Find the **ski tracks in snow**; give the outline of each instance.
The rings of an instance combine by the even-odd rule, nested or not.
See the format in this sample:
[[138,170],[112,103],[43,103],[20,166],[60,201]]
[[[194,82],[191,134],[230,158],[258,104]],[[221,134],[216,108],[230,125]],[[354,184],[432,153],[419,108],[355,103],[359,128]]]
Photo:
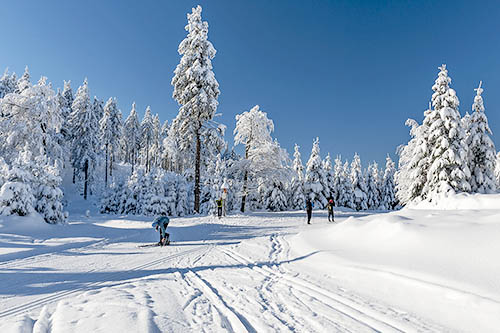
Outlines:
[[[0,320],[4,318],[15,316],[32,311],[68,297],[72,296],[91,290],[106,286],[108,283],[112,283],[116,279],[122,279],[133,272],[151,268],[198,252],[205,250],[205,246],[201,246],[167,256],[155,259],[128,269],[111,273],[106,281],[91,282],[79,288],[57,292],[46,296],[37,298],[28,302],[0,311]],[[90,273],[97,270],[93,269],[84,273]]]
[[334,290],[326,289],[285,270],[281,267],[280,262],[287,262],[285,256],[289,255],[289,246],[283,237],[275,234],[270,236],[271,248],[269,255],[270,264],[260,264],[231,249],[225,248],[218,249],[231,259],[264,277],[260,292],[261,301],[264,307],[268,308],[282,325],[280,330],[300,330],[357,332],[366,331],[391,332],[437,332],[441,329],[414,317],[407,313],[395,310],[381,304],[377,304],[362,298],[358,295],[349,294],[341,288]]

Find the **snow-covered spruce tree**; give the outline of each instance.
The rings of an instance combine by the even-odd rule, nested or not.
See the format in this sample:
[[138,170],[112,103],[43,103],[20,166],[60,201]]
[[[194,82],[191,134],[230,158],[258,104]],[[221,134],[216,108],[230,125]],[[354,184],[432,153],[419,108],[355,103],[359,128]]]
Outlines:
[[354,201],[355,209],[359,211],[360,210],[364,210],[368,209],[367,199],[368,199],[367,193],[368,189],[364,177],[361,166],[361,161],[359,155],[356,153],[351,164],[350,173],[350,177],[354,194]]
[[161,180],[163,177],[163,171],[157,168],[153,168],[146,176],[148,179],[147,184],[150,184],[150,187],[146,193],[143,199],[144,204],[143,213],[145,215],[152,216],[156,216],[168,211],[168,204],[167,200],[165,196],[165,192],[163,184],[161,184]]
[[141,123],[141,135],[142,139],[141,148],[141,156],[142,164],[145,168],[146,172],[149,172],[150,168],[150,151],[151,143],[153,139],[153,119],[150,106],[149,105],[146,109],[144,117]]
[[353,185],[350,175],[350,169],[349,162],[346,160],[344,164],[343,171],[344,178],[346,182],[345,184],[346,184],[345,188],[346,190],[345,194],[344,201],[345,202],[344,207],[355,209],[356,209],[355,196]]
[[11,75],[9,73],[7,68],[4,73],[0,79],[0,99],[7,95],[7,94],[15,92],[17,84],[17,79],[15,73]]
[[304,167],[302,163],[301,156],[299,149],[299,145],[295,144],[294,150],[294,160],[292,166],[292,168],[294,171],[291,181],[290,188],[290,194],[289,207],[293,209],[303,209],[305,205],[304,184]]
[[136,110],[136,104],[134,101],[129,115],[126,119],[123,128],[123,141],[126,148],[126,161],[132,165],[132,173],[134,170],[134,166],[136,165],[138,153],[140,149],[141,137],[141,129]]
[[[400,157],[399,162],[399,167],[395,174],[396,190],[396,194],[398,199],[403,205],[415,200],[416,201],[422,200],[422,191],[427,180],[428,162],[429,159],[428,154],[427,143],[428,129],[425,124],[419,125],[414,119],[408,119],[405,124],[410,127],[410,134],[412,137],[408,144],[398,148],[398,153]],[[429,109],[424,112],[424,116],[433,112],[429,104]]]
[[433,87],[432,103],[434,110],[426,115],[424,122],[429,131],[427,144],[429,160],[429,169],[427,175],[427,181],[423,190],[423,199],[435,200],[435,195],[470,191],[470,172],[468,166],[468,150],[465,140],[465,132],[462,127],[462,123],[460,115],[458,111],[459,101],[454,90],[449,87],[451,80],[448,76],[446,65],[441,65],[440,71]]
[[120,139],[122,131],[121,115],[116,104],[116,99],[109,98],[104,107],[104,113],[99,123],[100,127],[100,141],[105,153],[105,187],[108,187],[108,174],[112,177],[113,162],[115,158],[114,157],[119,149]]
[[483,90],[481,86],[481,81],[477,89],[475,89],[476,93],[472,107],[473,112],[470,117],[468,130],[467,131],[468,135],[466,141],[467,146],[469,150],[469,168],[471,172],[471,177],[470,182],[472,193],[491,193],[497,190],[496,181],[494,172],[496,164],[496,151],[495,146],[490,137],[492,133],[489,127],[481,94]]
[[76,175],[80,177],[83,171],[84,176],[84,189],[83,194],[85,201],[87,198],[87,194],[89,186],[89,182],[92,178],[97,165],[97,153],[99,150],[99,123],[90,100],[87,78],[85,79],[82,86],[80,86],[77,92],[76,97],[72,105],[72,111],[70,118],[71,130],[73,134],[72,151],[72,163],[73,167],[76,171]]
[[496,163],[496,167],[495,172],[497,184],[497,190],[499,190],[500,192],[500,152],[497,153]]
[[380,179],[378,165],[375,161],[369,165],[366,171],[366,175],[367,195],[367,203],[368,209],[378,209],[380,202],[381,197],[379,183],[380,185]]
[[172,123],[171,131],[179,134],[179,148],[181,153],[189,156],[189,160],[193,161],[195,171],[194,194],[194,211],[200,213],[200,185],[201,175],[202,127],[206,121],[213,119],[218,105],[219,85],[212,70],[212,60],[216,54],[216,50],[208,39],[208,23],[203,21],[201,17],[202,7],[198,6],[192,9],[192,13],[187,15],[188,23],[185,28],[188,33],[187,37],[180,43],[178,51],[182,58],[174,72],[174,76],[171,83],[174,87],[173,98],[181,105],[179,113]]
[[155,168],[159,166],[160,156],[161,152],[160,147],[160,129],[161,131],[159,116],[157,113],[153,118],[152,125],[153,123],[152,139],[150,151],[151,159],[151,165]]
[[23,74],[21,77],[17,82],[17,84],[15,92],[20,94],[25,90],[31,87],[31,84],[29,70],[27,65]]
[[258,159],[254,160],[255,164],[260,166],[267,165],[267,167],[260,169],[260,177],[258,177],[258,192],[260,195],[260,206],[266,210],[275,211],[282,211],[286,210],[288,205],[286,184],[291,177],[293,170],[287,166],[289,166],[289,160],[287,152],[281,148],[276,138],[273,142],[264,146],[268,151],[257,155]]
[[46,222],[51,224],[64,223],[67,218],[67,213],[63,211],[62,198],[63,200],[63,193],[60,187],[62,180],[59,173],[60,168],[56,165],[52,165],[43,154],[35,159],[32,169],[33,175],[33,181],[32,183],[35,200],[35,210],[40,213]]
[[395,209],[398,204],[396,197],[396,190],[394,181],[394,177],[396,172],[395,168],[395,164],[387,154],[386,161],[386,166],[383,178],[382,180],[381,191],[380,209],[385,210],[391,210]]
[[325,182],[326,180],[325,187],[326,187],[325,194],[328,200],[334,198],[335,194],[335,189],[334,172],[331,160],[330,154],[328,153],[324,161],[323,162],[323,167],[325,174]]
[[[74,100],[73,94],[71,86],[71,81],[64,81],[64,86],[63,90],[59,99],[59,105],[61,109],[61,114],[63,119],[63,123],[61,127],[61,133],[65,142],[70,144],[71,140],[71,136],[69,120],[72,109],[72,104]],[[67,147],[68,152],[69,154],[70,147]]]
[[340,156],[337,156],[334,162],[333,171],[333,183],[334,193],[333,197],[334,203],[337,207],[345,206],[345,203],[347,180],[343,172],[343,166],[342,161]]
[[165,145],[164,142],[168,135],[168,132],[170,127],[168,121],[169,120],[165,120],[160,130],[160,139],[159,137],[160,143],[160,163],[161,167],[165,170],[171,171],[171,165],[170,160],[168,154],[165,149]]
[[316,138],[313,143],[313,145],[310,157],[306,165],[306,169],[304,187],[306,198],[309,198],[316,208],[323,208],[327,206],[328,201],[325,195],[326,190],[324,185],[326,184],[326,176],[324,170],[322,166],[322,161],[320,155],[319,138]]
[[13,162],[12,168],[8,169],[7,175],[3,175],[6,181],[5,182],[0,189],[0,215],[14,215],[25,216],[35,212],[34,206],[36,202],[35,199],[32,186],[33,179],[33,175],[31,171],[32,164],[31,153],[24,149],[18,154],[18,156]]
[[257,165],[256,161],[262,159],[263,152],[269,144],[272,144],[271,132],[275,130],[272,120],[268,119],[267,114],[259,109],[258,104],[249,111],[244,112],[240,115],[236,115],[236,126],[234,130],[234,141],[235,145],[241,144],[245,144],[245,162],[240,164],[244,171],[241,207],[241,211],[244,213],[247,196],[249,193],[249,183],[255,183],[255,180],[251,178],[256,174]]

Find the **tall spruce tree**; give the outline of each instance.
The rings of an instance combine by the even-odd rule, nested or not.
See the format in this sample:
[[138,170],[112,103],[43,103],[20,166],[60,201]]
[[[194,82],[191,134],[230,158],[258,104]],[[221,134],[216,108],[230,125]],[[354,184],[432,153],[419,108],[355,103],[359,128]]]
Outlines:
[[201,141],[202,127],[206,121],[213,119],[218,105],[219,85],[212,70],[212,60],[216,54],[216,50],[208,39],[208,23],[202,20],[201,14],[202,10],[201,6],[192,9],[192,13],[187,15],[188,23],[185,28],[188,33],[187,37],[180,43],[178,51],[182,58],[174,72],[174,76],[171,83],[174,87],[173,98],[181,105],[179,113],[173,122],[171,130],[179,135],[179,148],[182,153],[189,155],[195,166],[194,203],[194,211],[200,213],[200,184],[202,139]]
[[396,170],[395,169],[395,164],[392,160],[388,154],[386,160],[386,167],[384,173],[383,180],[382,178],[381,192],[380,209],[387,210],[394,210],[398,203],[396,198],[395,189],[394,178]]
[[320,155],[319,138],[316,138],[313,143],[313,145],[310,157],[306,165],[306,170],[304,186],[306,197],[310,199],[313,204],[318,208],[323,208],[327,206],[328,201],[325,195],[326,190],[325,188],[326,180],[326,176],[324,170],[322,166],[322,161]]
[[119,148],[119,143],[122,130],[121,116],[116,103],[116,99],[112,98],[109,98],[104,107],[104,113],[99,123],[100,127],[101,143],[105,152],[105,185],[107,188],[108,182],[108,174],[112,177],[112,173],[114,157]]
[[153,118],[151,112],[150,105],[146,109],[144,117],[141,123],[141,133],[142,141],[141,145],[142,149],[141,148],[142,154],[142,163],[145,167],[146,172],[149,172],[151,163],[150,160],[150,152],[151,144],[153,140]]
[[433,200],[435,195],[445,193],[466,192],[470,191],[470,172],[468,166],[468,150],[465,140],[465,132],[462,126],[461,118],[458,109],[459,101],[454,90],[449,87],[451,81],[445,64],[438,68],[440,71],[433,87],[432,103],[434,110],[428,113],[422,123],[428,128],[427,144],[429,169],[427,175],[427,181],[423,189],[422,194],[424,199]]
[[290,189],[290,198],[289,207],[293,209],[301,209],[305,206],[304,183],[304,167],[302,163],[301,156],[299,149],[300,147],[295,143],[294,152],[294,158],[292,168],[294,171],[291,182]]
[[470,179],[471,191],[474,193],[490,193],[496,191],[496,181],[494,173],[496,162],[496,151],[495,146],[490,137],[492,133],[489,127],[485,111],[483,100],[481,95],[483,91],[481,86],[483,82],[480,82],[478,88],[475,89],[476,93],[472,107],[473,112],[468,122],[467,138],[466,143],[469,150],[469,168],[471,172],[471,181]]
[[70,121],[72,128],[73,137],[72,148],[72,163],[73,167],[77,172],[78,177],[83,171],[84,177],[84,189],[83,191],[84,199],[87,199],[89,186],[89,182],[92,178],[91,174],[94,173],[97,165],[97,159],[99,148],[99,122],[90,100],[87,78],[85,79],[82,86],[80,86],[77,92],[76,97],[72,105],[72,112],[70,116]]
[[361,161],[359,155],[356,153],[354,156],[352,163],[351,161],[350,175],[353,191],[354,205],[356,210],[364,210],[368,209],[367,197],[367,193],[368,189],[364,177],[361,166]]
[[123,139],[126,151],[126,161],[132,165],[132,173],[134,172],[134,168],[136,164],[141,142],[141,129],[136,110],[136,104],[137,103],[133,102],[131,111],[128,117],[126,118],[123,129]]

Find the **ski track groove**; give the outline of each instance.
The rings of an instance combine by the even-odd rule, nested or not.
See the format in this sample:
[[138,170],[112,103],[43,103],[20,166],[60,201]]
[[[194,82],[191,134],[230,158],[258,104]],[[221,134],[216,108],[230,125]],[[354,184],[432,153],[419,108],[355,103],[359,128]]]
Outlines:
[[[74,294],[78,294],[105,284],[109,282],[109,278],[107,281],[92,282],[82,287],[76,289],[57,292],[48,296],[41,297],[29,302],[10,308],[7,310],[0,311],[0,319],[10,317],[27,312],[63,299]],[[195,248],[173,254],[169,256],[153,260],[123,271],[119,271],[111,274],[110,279],[128,273],[153,267],[179,257],[183,257],[189,254],[204,250],[204,247],[195,247]],[[95,269],[87,272],[88,273],[95,271]]]
[[[410,327],[398,322],[393,318],[381,318],[380,315],[386,316],[386,314],[378,313],[368,305],[358,304],[352,300],[343,296],[329,291],[317,286],[312,283],[296,277],[293,277],[265,266],[261,267],[253,264],[251,260],[229,249],[222,249],[226,254],[242,264],[247,266],[264,275],[268,276],[273,275],[279,278],[278,281],[304,293],[308,295],[313,296],[319,301],[331,307],[342,314],[365,326],[373,330],[381,332],[404,332],[424,330],[426,331],[433,330],[429,327],[418,323],[421,327]],[[415,326],[417,323],[412,322]]]
[[195,271],[189,271],[185,273],[185,279],[194,289],[198,289],[202,295],[209,299],[221,318],[221,321],[227,325],[226,329],[230,332],[257,332],[244,316],[239,313],[226,303],[217,290],[207,281],[202,278]]
[[[383,307],[376,303],[369,303],[358,295],[350,293],[338,287],[338,292],[334,293],[324,290],[328,292],[339,296],[347,300],[363,307],[367,307],[370,312],[374,312],[404,323],[405,322],[414,326],[418,326],[420,330],[439,332],[443,331],[444,327],[439,327],[431,323],[426,323],[420,318],[412,316],[402,317],[397,317],[402,313],[390,307]],[[285,237],[278,235],[277,237],[273,237],[272,241],[277,243],[277,245],[273,245],[272,249],[278,249],[278,253],[274,257],[276,261],[283,252],[283,244],[286,251],[285,259],[290,257],[290,246]],[[315,287],[315,284],[302,278],[302,279],[297,278],[298,274],[296,274],[291,278],[300,280]],[[275,266],[276,270],[285,275],[287,273],[279,266]],[[319,288],[323,290],[325,288]],[[342,294],[338,293],[342,291]],[[415,329],[413,326],[411,329]]]

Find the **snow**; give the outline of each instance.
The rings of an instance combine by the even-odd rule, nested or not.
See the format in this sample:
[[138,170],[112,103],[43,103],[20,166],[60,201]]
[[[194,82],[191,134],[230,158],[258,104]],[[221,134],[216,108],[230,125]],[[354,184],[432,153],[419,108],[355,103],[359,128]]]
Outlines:
[[159,237],[151,226],[151,217],[98,215],[93,209],[89,217],[79,213],[83,209],[77,204],[66,225],[48,225],[38,213],[28,217],[2,216],[0,222],[0,332],[121,332],[126,331],[165,332],[203,331],[208,332],[278,332],[282,331],[333,332],[454,331],[495,332],[500,324],[500,264],[497,259],[500,248],[500,194],[490,195],[457,195],[442,200],[442,207],[418,206],[388,213],[355,212],[349,209],[336,209],[336,223],[327,223],[326,211],[314,211],[311,225],[306,225],[304,211],[231,215],[220,220],[209,217],[172,218],[168,230],[173,241],[172,246],[141,248],[137,245],[156,242]]

